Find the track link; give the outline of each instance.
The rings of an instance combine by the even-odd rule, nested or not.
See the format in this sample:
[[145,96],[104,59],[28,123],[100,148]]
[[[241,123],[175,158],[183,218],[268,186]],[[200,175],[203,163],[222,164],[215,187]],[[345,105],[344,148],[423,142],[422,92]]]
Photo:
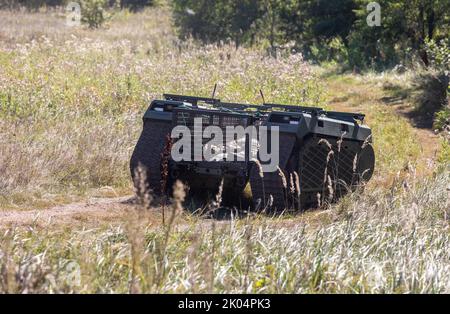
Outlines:
[[[149,189],[157,195],[161,195],[161,168],[162,154],[166,141],[167,134],[170,134],[171,128],[171,122],[165,122],[149,120],[145,120],[144,123],[143,130],[132,155],[130,163],[130,170],[137,193],[147,192],[143,190]],[[142,166],[144,175],[143,181],[146,187],[142,187],[141,179],[135,177],[139,167]]]

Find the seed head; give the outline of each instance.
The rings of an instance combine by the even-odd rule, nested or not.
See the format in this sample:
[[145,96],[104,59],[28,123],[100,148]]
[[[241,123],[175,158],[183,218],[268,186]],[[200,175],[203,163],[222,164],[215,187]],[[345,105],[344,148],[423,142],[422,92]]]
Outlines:
[[257,166],[258,168],[258,173],[261,179],[262,178],[264,177],[264,174],[261,163],[260,162],[258,159],[253,159],[253,160]]
[[279,166],[277,166],[279,176],[281,177],[282,183],[284,188],[286,189],[287,187],[287,181],[285,175]]

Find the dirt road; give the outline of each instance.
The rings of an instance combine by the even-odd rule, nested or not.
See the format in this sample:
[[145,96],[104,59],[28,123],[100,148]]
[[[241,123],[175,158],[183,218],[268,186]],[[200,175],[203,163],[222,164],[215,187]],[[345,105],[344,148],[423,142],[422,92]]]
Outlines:
[[416,164],[417,176],[425,176],[431,174],[434,168],[436,158],[440,145],[439,136],[434,133],[430,126],[413,115],[414,105],[410,103],[407,98],[401,97],[391,97],[388,91],[384,90],[379,84],[368,84],[358,81],[354,81],[350,84],[347,82],[339,80],[329,80],[327,86],[331,92],[327,100],[332,110],[354,112],[354,111],[367,113],[371,110],[368,106],[372,105],[379,110],[388,110],[399,117],[407,119],[412,128],[412,131],[420,147],[420,154]]
[[41,225],[46,225],[53,224],[64,225],[78,223],[88,223],[96,224],[101,221],[105,221],[112,222],[121,220],[128,210],[133,208],[133,196],[125,196],[127,197],[107,198],[96,198],[90,199],[84,202],[68,204],[54,207],[47,209],[21,211],[17,210],[5,211],[0,211],[0,226],[18,226]]

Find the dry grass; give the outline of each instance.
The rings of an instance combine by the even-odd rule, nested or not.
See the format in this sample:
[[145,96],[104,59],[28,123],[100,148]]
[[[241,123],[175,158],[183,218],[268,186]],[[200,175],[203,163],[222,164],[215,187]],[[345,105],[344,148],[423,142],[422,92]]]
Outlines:
[[[425,133],[415,130],[406,118],[399,118],[394,109],[382,103],[383,83],[396,77],[344,76],[320,78],[317,71],[297,56],[273,59],[256,49],[211,46],[201,47],[192,42],[179,42],[173,33],[167,8],[155,8],[138,14],[118,13],[107,28],[93,31],[67,28],[58,12],[37,14],[0,12],[0,208],[17,207],[33,207],[48,202],[67,202],[105,189],[116,196],[132,192],[127,163],[141,127],[141,115],[149,100],[165,92],[210,95],[215,82],[219,85],[217,95],[225,100],[261,102],[257,91],[262,87],[267,101],[324,105],[325,98],[333,109],[355,110],[367,113],[367,122],[373,129],[377,162],[375,176],[364,192],[349,195],[325,211],[313,211],[297,216],[270,217],[259,215],[224,221],[206,220],[179,210],[185,194],[183,186],[176,187],[177,195],[165,219],[144,201],[129,210],[122,221],[64,226],[29,224],[27,228],[17,227],[2,228],[0,235],[0,292],[107,292],[238,292],[277,293],[296,292],[437,293],[450,292],[449,174],[446,159],[436,168],[437,157],[423,147]],[[298,176],[284,178],[287,193],[289,183],[292,197],[299,197]],[[418,178],[416,169],[427,168],[429,176]],[[220,205],[221,196],[219,191],[214,207]],[[424,157],[435,159],[429,165]]]
[[423,176],[432,174],[438,164],[448,164],[450,159],[446,158],[447,147],[443,141],[429,129],[417,125],[411,116],[416,107],[410,94],[415,74],[412,70],[399,75],[394,72],[370,73],[363,75],[352,75],[346,74],[342,75],[328,74],[323,75],[327,81],[326,98],[330,107],[351,111],[359,111],[366,114],[366,123],[372,128],[376,162],[374,177],[368,186],[389,185],[398,174],[403,175],[406,168],[412,165],[417,169],[418,175]]
[[91,31],[66,27],[56,13],[34,14],[0,12],[2,25],[0,36],[6,40],[0,45],[0,124],[1,128],[0,181],[0,203],[2,207],[22,206],[45,194],[66,194],[72,190],[89,190],[107,185],[119,189],[127,188],[131,192],[127,163],[141,127],[141,116],[149,101],[158,97],[164,92],[210,95],[213,85],[218,82],[217,96],[227,100],[261,103],[257,90],[262,87],[271,101],[290,102],[301,100],[310,105],[321,103],[321,88],[310,68],[299,55],[277,60],[267,57],[263,52],[245,49],[235,49],[231,46],[216,46],[198,47],[195,43],[177,41],[171,31],[169,13],[164,7],[133,15],[118,12],[108,29]]
[[0,255],[0,292],[104,292],[108,293],[127,292],[205,292],[238,293],[246,292],[267,293],[315,293],[319,292],[368,293],[450,293],[450,268],[449,197],[447,173],[422,181],[410,180],[394,184],[390,191],[378,189],[369,194],[351,196],[322,214],[315,225],[301,217],[290,219],[285,217],[273,218],[258,216],[218,223],[211,221],[200,221],[194,217],[183,218],[190,222],[179,225],[176,221],[180,213],[174,210],[168,225],[155,226],[138,207],[136,217],[130,213],[128,220],[132,227],[104,227],[95,229],[71,230],[40,229],[32,226],[26,230],[15,228],[2,233]]

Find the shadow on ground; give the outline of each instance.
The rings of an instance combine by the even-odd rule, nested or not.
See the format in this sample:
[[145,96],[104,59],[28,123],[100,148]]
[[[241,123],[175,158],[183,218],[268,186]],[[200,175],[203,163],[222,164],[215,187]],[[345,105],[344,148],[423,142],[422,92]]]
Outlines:
[[414,127],[425,129],[433,129],[433,122],[436,112],[440,111],[448,104],[447,95],[447,91],[449,84],[449,76],[444,74],[436,74],[427,73],[417,75],[413,80],[411,86],[405,86],[397,84],[387,83],[382,88],[391,95],[380,98],[382,102],[391,106],[398,106],[398,112],[410,120]]

